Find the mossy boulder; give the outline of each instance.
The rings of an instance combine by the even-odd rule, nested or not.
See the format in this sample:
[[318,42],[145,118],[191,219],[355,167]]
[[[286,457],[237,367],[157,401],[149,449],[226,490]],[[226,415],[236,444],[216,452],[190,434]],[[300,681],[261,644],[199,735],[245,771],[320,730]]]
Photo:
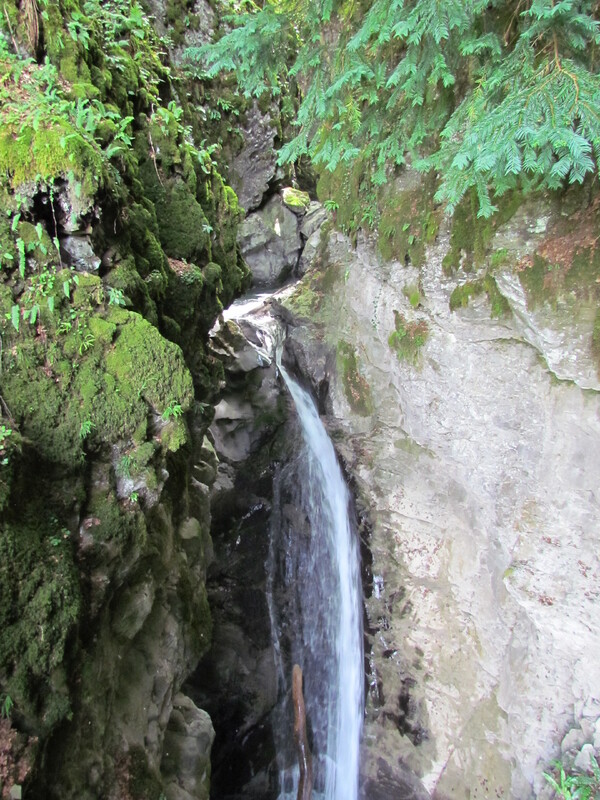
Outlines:
[[[96,315],[86,321],[83,313],[53,351],[52,366],[48,365],[48,353],[42,342],[27,338],[19,343],[20,358],[6,361],[4,376],[4,396],[25,437],[35,442],[40,455],[44,460],[72,466],[80,463],[86,449],[102,443],[129,439],[145,425],[149,411],[159,415],[172,403],[177,403],[184,412],[191,407],[193,396],[192,380],[179,347],[163,338],[155,327],[138,314],[117,308],[109,308],[105,316]],[[86,287],[79,285],[77,292],[83,293]]]
[[174,179],[165,185],[164,191],[155,204],[161,244],[166,254],[170,257],[192,261],[204,261],[209,248],[211,227],[202,208],[184,181],[180,179]]
[[283,189],[281,194],[284,205],[297,214],[305,214],[310,203],[310,198],[308,193],[291,187],[287,187]]
[[189,409],[193,398],[193,390],[191,376],[185,364],[181,350],[174,344],[164,339],[157,330],[138,314],[115,310],[108,314],[108,320],[123,318],[123,314],[127,315],[125,324],[119,327],[114,347],[106,354],[106,374],[113,376],[121,388],[120,392],[142,398],[156,411],[160,413],[172,402],[178,403],[184,412]]
[[490,311],[491,317],[500,317],[510,312],[510,308],[508,302],[498,289],[494,275],[487,274],[479,279],[466,282],[455,287],[450,296],[449,305],[451,311],[468,306],[470,299],[479,296],[485,292],[490,303]]

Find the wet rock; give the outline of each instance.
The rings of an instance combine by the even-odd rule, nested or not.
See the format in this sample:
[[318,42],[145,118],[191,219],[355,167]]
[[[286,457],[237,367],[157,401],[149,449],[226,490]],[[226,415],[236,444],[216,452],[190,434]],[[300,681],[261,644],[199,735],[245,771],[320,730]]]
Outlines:
[[223,324],[211,339],[211,353],[218,357],[229,373],[247,373],[264,366],[269,366],[271,362],[271,357],[259,343],[250,339],[237,322],[230,320]]
[[595,752],[593,744],[589,743],[585,743],[575,759],[574,764],[575,769],[584,774],[592,772],[592,759],[595,758]]
[[61,252],[65,262],[76,270],[84,272],[93,272],[97,271],[101,263],[100,259],[96,256],[93,250],[88,236],[83,236],[70,235],[61,238],[60,242]]
[[531,307],[522,284],[517,274],[502,271],[496,275],[496,283],[503,296],[508,300],[521,336],[543,356],[552,372],[561,380],[571,380],[584,389],[600,390],[600,377],[592,343],[597,308],[595,300],[582,301],[573,294],[567,295],[552,303],[548,302],[536,307]]
[[[88,222],[98,214],[98,210],[80,190],[80,186],[75,182],[66,181],[54,189],[53,198],[53,214],[56,218],[58,229],[65,234],[72,234],[83,231],[89,234]],[[44,197],[41,201],[50,204],[50,198]]]
[[327,210],[318,202],[311,202],[304,217],[302,217],[300,224],[300,234],[304,243],[297,270],[297,275],[302,276],[316,264],[321,248],[321,229],[328,218]]
[[[191,7],[186,7],[187,24],[180,20],[176,20],[176,25],[180,26],[177,32],[180,38],[179,43],[170,47],[169,51],[172,62],[178,65],[182,63],[185,50],[191,47],[197,47],[211,40],[217,23],[216,15],[207,0],[195,0]],[[150,11],[154,16],[154,26],[160,36],[165,37],[168,33],[173,34],[173,23],[167,19],[167,0],[149,0],[148,5]]]
[[156,586],[150,581],[144,581],[138,585],[126,588],[117,602],[113,622],[113,629],[116,635],[132,640],[141,629],[152,609],[154,603]]
[[429,800],[430,796],[416,776],[405,770],[395,769],[381,757],[377,763],[376,776],[367,778],[361,784],[358,796],[363,800],[407,800]]
[[260,350],[259,338],[250,321],[245,320],[243,326],[230,320],[214,333],[213,353],[220,353],[226,372],[226,385],[209,432],[219,461],[216,479],[211,491],[212,535],[215,548],[215,559],[209,575],[208,588],[214,623],[213,645],[186,684],[186,692],[211,715],[217,734],[213,748],[211,790],[214,796],[267,800],[278,796],[275,780],[275,749],[270,716],[277,700],[278,678],[271,634],[265,565],[269,554],[269,532],[273,483],[275,441],[285,414],[274,366],[269,359],[253,359],[253,369],[247,352]]
[[276,287],[297,267],[301,249],[301,242],[296,215],[285,207],[280,197],[275,196],[260,210],[249,215],[239,228],[238,240],[242,254],[252,272],[254,284],[259,286]]
[[210,784],[210,753],[215,734],[209,714],[197,707],[191,699],[179,692],[173,699],[173,707],[164,740],[161,772],[166,782],[166,795],[168,800],[208,800]]

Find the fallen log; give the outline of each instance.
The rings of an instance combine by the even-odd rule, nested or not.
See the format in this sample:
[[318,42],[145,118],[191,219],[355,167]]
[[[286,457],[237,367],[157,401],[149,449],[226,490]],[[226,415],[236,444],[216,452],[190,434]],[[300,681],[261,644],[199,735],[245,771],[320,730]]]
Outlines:
[[303,677],[301,667],[295,663],[292,674],[292,695],[294,711],[294,735],[300,771],[300,778],[298,788],[297,800],[311,800],[313,784],[312,757],[307,737],[306,724],[306,714],[303,693]]

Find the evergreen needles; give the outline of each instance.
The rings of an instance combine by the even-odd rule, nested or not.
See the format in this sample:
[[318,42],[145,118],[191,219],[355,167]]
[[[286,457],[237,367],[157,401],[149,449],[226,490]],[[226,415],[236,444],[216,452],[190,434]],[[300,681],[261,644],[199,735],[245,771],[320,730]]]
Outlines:
[[305,88],[297,116],[297,135],[281,149],[280,161],[294,161],[304,154],[330,170],[359,156],[370,165],[373,184],[384,183],[391,168],[409,159],[422,171],[434,170],[441,176],[437,198],[452,210],[470,188],[477,190],[480,216],[489,217],[495,210],[494,199],[513,187],[557,189],[567,183],[581,183],[587,174],[596,172],[600,145],[600,86],[596,52],[600,39],[597,3],[590,0],[513,0],[509,2],[473,0],[377,0],[369,6],[352,0],[266,0],[262,9],[231,18],[232,28],[218,42],[188,52],[189,58],[212,78],[222,71],[233,71],[246,96],[259,96],[267,90],[277,93],[280,83],[294,77]]

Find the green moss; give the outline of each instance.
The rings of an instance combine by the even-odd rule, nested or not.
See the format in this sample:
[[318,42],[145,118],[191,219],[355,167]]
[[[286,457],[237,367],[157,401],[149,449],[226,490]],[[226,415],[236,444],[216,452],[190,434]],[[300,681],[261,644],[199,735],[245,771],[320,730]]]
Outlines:
[[399,311],[394,311],[395,325],[395,329],[390,335],[388,341],[389,346],[396,354],[399,360],[405,360],[416,365],[418,359],[419,353],[426,341],[428,336],[428,327],[425,320],[413,321],[408,321]]
[[144,515],[138,511],[134,513],[130,510],[121,507],[113,491],[100,492],[95,491],[90,494],[87,509],[88,517],[92,522],[90,533],[94,540],[100,542],[112,541],[127,545],[139,551],[147,544],[148,533]]
[[310,202],[310,198],[307,192],[302,191],[289,187],[285,187],[282,192],[282,199],[284,204],[292,210],[303,211],[307,208]]
[[556,298],[556,293],[553,283],[553,274],[559,271],[552,269],[554,265],[550,264],[543,258],[539,255],[535,254],[531,262],[526,268],[519,271],[519,279],[526,293],[528,309],[532,310],[546,301],[552,300]]
[[117,326],[99,316],[92,316],[89,321],[89,329],[95,340],[106,346],[111,343],[117,330]]
[[428,176],[420,179],[418,184],[400,191],[392,181],[380,187],[373,186],[369,181],[371,167],[360,158],[350,167],[340,164],[332,174],[326,170],[320,175],[317,185],[317,194],[321,201],[331,201],[336,204],[334,218],[336,226],[354,238],[359,228],[376,228],[378,232],[378,249],[386,260],[394,259],[420,266],[423,262],[426,243],[433,241],[439,228],[440,212],[434,208],[433,197],[435,190],[435,180]]
[[564,291],[573,291],[581,299],[587,298],[600,299],[600,249],[595,244],[590,247],[582,247],[576,250],[569,269],[564,272]]
[[467,307],[470,299],[480,295],[484,292],[483,280],[477,281],[469,281],[455,287],[451,294],[449,302],[450,310],[453,311],[459,308]]
[[160,776],[150,767],[146,753],[142,747],[134,746],[129,749],[128,756],[128,774],[129,778],[128,787],[132,800],[160,800],[165,797]]
[[506,298],[502,295],[498,289],[495,279],[491,274],[487,274],[486,276],[475,281],[469,281],[456,287],[451,294],[449,303],[451,312],[462,307],[467,307],[471,298],[486,293],[490,304],[490,314],[492,318],[499,317],[510,312],[510,307]]
[[522,202],[522,194],[517,191],[509,192],[498,200],[498,212],[491,218],[487,219],[479,218],[477,214],[479,208],[476,194],[473,189],[461,202],[455,210],[452,221],[450,248],[443,260],[443,267],[446,274],[451,274],[461,266],[466,272],[483,264],[486,257],[490,242],[497,228],[507,222],[514,214]]
[[283,304],[292,310],[294,314],[303,317],[312,318],[320,306],[321,299],[321,295],[315,291],[309,281],[304,280],[300,282],[292,294],[284,300]]
[[161,442],[167,452],[176,452],[188,442],[188,433],[187,426],[183,419],[176,419],[170,421],[163,429],[161,433]]
[[161,244],[168,256],[179,259],[202,262],[206,262],[210,244],[209,231],[209,223],[201,207],[187,185],[182,180],[176,180],[168,183],[161,197],[156,203],[156,210]]
[[410,189],[400,193],[394,191],[393,186],[380,190],[380,198],[377,204],[382,208],[379,226],[378,250],[386,260],[396,259],[402,263],[410,263],[416,266],[422,266],[425,256],[425,245],[434,239],[439,225],[438,217],[433,211],[433,198],[434,186],[431,180],[425,179],[416,189]]
[[[360,226],[366,205],[372,205],[375,201],[372,190],[367,178],[369,171],[361,158],[357,158],[351,167],[340,165],[332,172],[325,170],[320,174],[317,184],[317,195],[320,201],[333,200],[338,204],[335,213],[335,223],[339,228],[353,237]],[[367,197],[371,201],[366,203]]]
[[403,287],[403,292],[404,296],[408,299],[411,306],[415,309],[421,304],[421,294],[419,288],[416,284],[408,284]]
[[3,376],[3,395],[20,427],[25,436],[36,444],[37,449],[43,459],[69,465],[78,464],[83,456],[79,436],[81,420],[77,412],[74,418],[64,411],[69,399],[67,388],[68,380],[64,383],[57,383],[52,372],[44,371],[45,358],[41,347],[33,342],[29,341],[21,343],[19,358],[6,364]]
[[490,304],[492,318],[498,318],[510,313],[511,309],[507,300],[499,290],[495,278],[489,274],[484,279],[484,285]]
[[40,181],[46,183],[72,172],[81,183],[83,193],[88,197],[92,197],[103,180],[104,166],[99,151],[92,147],[68,121],[55,119],[50,120],[36,131],[32,128],[26,127],[18,129],[12,125],[3,125],[0,131],[0,162],[10,177],[10,185],[16,188],[28,183]]
[[337,348],[337,367],[340,374],[346,398],[353,412],[361,416],[369,416],[373,410],[371,391],[367,382],[360,372],[356,351],[350,344],[344,341],[339,341]]
[[137,269],[142,278],[146,278],[151,272],[157,272],[166,277],[167,262],[165,254],[158,239],[159,232],[154,205],[146,201],[145,203],[134,203],[127,211],[126,221],[130,244],[135,256]]
[[69,531],[60,527],[48,508],[42,509],[36,498],[30,498],[27,512],[18,520],[11,514],[5,516],[0,526],[0,672],[0,683],[13,700],[17,711],[38,734],[47,732],[70,712],[70,700],[64,682],[53,679],[66,663],[68,642],[81,611],[81,595]]
[[193,390],[191,376],[185,365],[181,351],[176,345],[163,339],[157,330],[138,314],[129,313],[128,322],[119,331],[114,348],[107,353],[106,360],[107,373],[119,383],[121,393],[129,396],[133,395],[142,397],[156,411],[161,413],[172,400],[179,403],[184,411],[190,408],[193,397]]
[[491,253],[490,262],[490,267],[495,268],[506,265],[510,263],[510,257],[508,252],[505,247]]
[[[149,405],[158,414],[173,402],[179,403],[184,411],[190,407],[193,398],[192,379],[178,347],[162,338],[158,331],[138,314],[112,307],[106,317],[92,315],[82,329],[79,320],[70,332],[59,340],[67,359],[61,358],[58,350],[51,366],[42,342],[29,338],[21,342],[18,357],[6,361],[3,391],[5,399],[25,436],[34,441],[42,459],[67,465],[80,464],[84,450],[102,441],[126,440],[145,428]],[[173,449],[185,440],[184,436],[169,438],[169,448]],[[81,276],[90,278],[86,286],[79,285],[79,292],[95,289],[91,276]],[[84,438],[81,433],[86,422],[93,425]]]
[[57,256],[56,249],[52,241],[45,228],[41,224],[37,227],[30,223],[22,221],[18,223],[17,234],[25,244],[25,248],[29,258],[34,259],[38,268],[42,269],[55,261]]

